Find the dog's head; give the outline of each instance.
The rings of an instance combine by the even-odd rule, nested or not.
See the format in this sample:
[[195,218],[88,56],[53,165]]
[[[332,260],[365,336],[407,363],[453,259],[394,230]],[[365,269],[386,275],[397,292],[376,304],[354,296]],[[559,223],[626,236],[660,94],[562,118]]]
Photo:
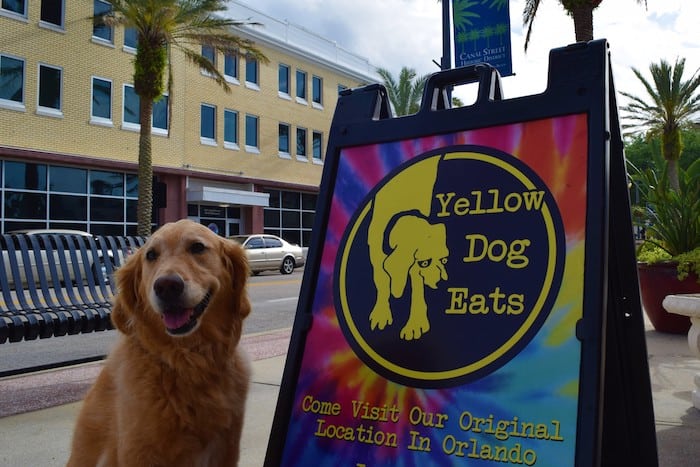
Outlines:
[[127,335],[143,327],[149,334],[173,336],[189,336],[199,332],[212,333],[240,332],[242,321],[251,311],[245,288],[248,272],[247,260],[243,251],[237,243],[220,237],[204,226],[188,220],[183,220],[160,227],[116,272],[117,292],[112,313],[112,320],[116,327]]
[[442,224],[431,224],[425,219],[412,215],[404,215],[396,221],[389,233],[389,247],[393,249],[384,262],[384,268],[390,278],[391,284],[391,292],[394,297],[402,297],[410,271],[415,269],[422,279],[425,285],[435,289],[439,280],[447,280],[447,272],[445,267],[449,253],[446,243],[446,227]]

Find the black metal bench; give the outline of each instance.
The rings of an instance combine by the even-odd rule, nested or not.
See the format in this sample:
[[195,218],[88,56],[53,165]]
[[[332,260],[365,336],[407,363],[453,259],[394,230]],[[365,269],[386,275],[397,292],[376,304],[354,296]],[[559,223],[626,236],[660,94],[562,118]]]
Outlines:
[[0,292],[0,343],[93,332],[112,329],[110,318],[112,297],[114,293],[113,272],[133,250],[143,245],[145,239],[141,237],[84,236],[64,233],[43,233],[31,235],[0,235]]

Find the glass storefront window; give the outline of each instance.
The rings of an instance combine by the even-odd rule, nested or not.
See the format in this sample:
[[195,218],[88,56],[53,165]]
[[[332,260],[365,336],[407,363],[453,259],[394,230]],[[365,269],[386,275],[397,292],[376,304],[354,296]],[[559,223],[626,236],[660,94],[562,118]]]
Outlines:
[[46,193],[5,192],[4,212],[6,218],[21,219],[47,219],[46,198]]
[[305,210],[311,210],[311,211],[315,210],[316,206],[317,199],[317,195],[313,194],[303,193],[301,194],[302,198],[302,209]]
[[284,191],[286,192],[282,192],[282,209],[300,209],[300,193],[296,192],[290,192]]
[[47,166],[45,165],[19,162],[6,161],[5,164],[5,179],[4,184],[5,188],[23,189],[30,190],[46,190]]
[[264,227],[280,227],[280,211],[278,210],[264,209]]
[[90,204],[90,220],[95,221],[124,222],[124,201],[116,198],[100,198],[92,197]]
[[83,221],[87,219],[87,196],[80,196],[56,194],[50,194],[50,211],[49,218],[53,220],[72,220]]
[[133,223],[137,222],[137,200],[131,200],[127,199],[126,204],[127,208],[126,213],[126,222]]
[[123,196],[124,192],[124,174],[116,172],[94,171],[90,171],[90,193],[100,195]]
[[138,175],[126,174],[126,195],[129,197],[138,197]]
[[86,189],[87,171],[88,170],[68,167],[54,166],[49,166],[49,182],[51,191],[86,194]]

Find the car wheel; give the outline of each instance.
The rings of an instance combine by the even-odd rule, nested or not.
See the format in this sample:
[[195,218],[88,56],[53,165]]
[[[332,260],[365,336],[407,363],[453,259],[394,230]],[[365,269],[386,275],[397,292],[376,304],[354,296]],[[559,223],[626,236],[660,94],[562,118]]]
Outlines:
[[290,274],[293,272],[295,265],[293,258],[289,257],[284,258],[284,259],[280,268],[280,272],[283,274]]

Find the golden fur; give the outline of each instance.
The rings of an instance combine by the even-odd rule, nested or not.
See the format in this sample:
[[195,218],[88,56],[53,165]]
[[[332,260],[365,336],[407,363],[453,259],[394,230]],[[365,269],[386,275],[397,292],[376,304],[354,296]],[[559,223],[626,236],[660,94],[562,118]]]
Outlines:
[[[249,362],[238,346],[243,320],[251,311],[245,288],[248,268],[244,253],[236,243],[219,237],[204,226],[184,220],[165,225],[155,232],[145,245],[136,251],[116,273],[118,293],[115,298],[112,314],[113,323],[122,334],[95,383],[87,395],[76,423],[69,467],[122,466],[237,466],[245,403],[250,377]],[[199,314],[196,325],[191,317]]]

